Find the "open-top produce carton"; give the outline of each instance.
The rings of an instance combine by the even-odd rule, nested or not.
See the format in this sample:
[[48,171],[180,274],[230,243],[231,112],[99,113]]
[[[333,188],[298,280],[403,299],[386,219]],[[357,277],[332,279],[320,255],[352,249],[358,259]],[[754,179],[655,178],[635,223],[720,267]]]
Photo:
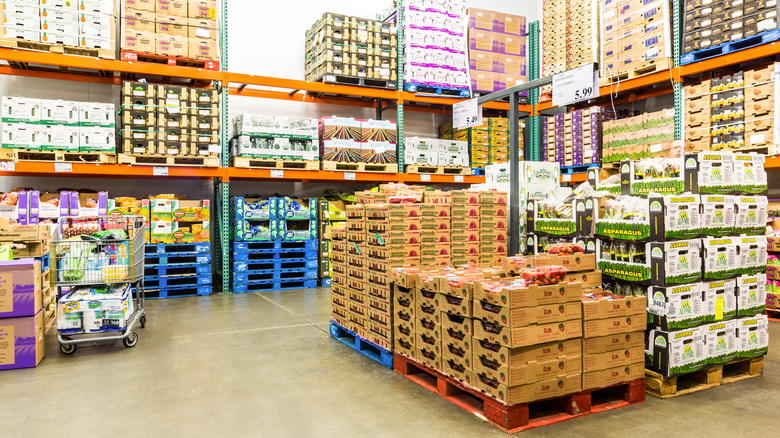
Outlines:
[[541,285],[527,282],[521,278],[501,280],[491,280],[473,283],[474,300],[478,300],[498,306],[512,308],[527,307],[576,301],[580,300],[582,296],[582,286],[580,282],[566,283],[559,282],[565,277],[565,270],[559,266],[554,269],[547,269],[539,271],[528,272],[531,277],[539,276],[540,280],[547,276],[556,278],[558,282],[547,285]]
[[648,282],[653,285],[662,286],[691,283],[702,279],[702,263],[701,250],[702,244],[700,239],[669,242],[623,242],[600,240],[598,247],[598,268],[603,274],[619,280],[634,282]]
[[560,202],[554,199],[547,199],[541,200],[529,199],[526,205],[527,213],[527,233],[564,237],[589,236],[593,235],[593,215],[594,199],[590,198],[575,198],[571,204]]
[[646,198],[624,196],[609,198],[600,198],[595,213],[595,235],[602,238],[635,241],[662,241],[674,239],[689,239],[704,235],[708,232],[702,225],[702,219],[700,209],[701,199],[699,195],[685,194],[681,195],[652,195]]
[[682,172],[683,162],[681,158],[653,158],[634,162],[630,160],[621,161],[620,174],[621,194],[628,195],[647,196],[651,193],[666,195],[683,193],[685,189],[685,180]]
[[596,250],[596,239],[592,237],[566,237],[542,236],[534,234],[527,234],[525,239],[520,243],[525,245],[525,249],[521,248],[521,253],[530,256],[548,253],[548,249],[554,245],[561,244],[570,244],[577,245],[583,248],[585,254],[595,254]]
[[529,268],[536,268],[556,266],[561,266],[568,272],[576,272],[587,271],[596,269],[596,256],[595,252],[591,254],[584,253],[584,248],[580,245],[572,243],[566,243],[553,245],[548,248],[548,253],[531,256],[513,256],[502,258],[502,269],[505,274],[521,274]]
[[599,168],[590,168],[587,174],[590,185],[596,190],[600,192],[604,192],[615,195],[620,195],[622,190],[621,181],[621,175],[620,173],[609,175],[607,170]]

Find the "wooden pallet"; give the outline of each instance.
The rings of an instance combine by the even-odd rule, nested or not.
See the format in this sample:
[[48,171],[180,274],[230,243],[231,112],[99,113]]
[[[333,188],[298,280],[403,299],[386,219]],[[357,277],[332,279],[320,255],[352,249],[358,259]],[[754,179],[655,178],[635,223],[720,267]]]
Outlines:
[[330,84],[358,86],[393,90],[397,89],[397,81],[395,80],[379,79],[360,77],[348,75],[329,73],[327,73],[320,77],[310,81],[313,82],[321,82]]
[[398,164],[396,163],[387,164],[365,163],[352,163],[328,161],[322,161],[322,170],[331,171],[363,172],[392,173],[397,173],[398,169]]
[[663,399],[681,396],[713,387],[746,379],[761,376],[763,371],[763,357],[741,359],[720,365],[716,365],[690,373],[674,377],[665,377],[660,374],[650,370],[645,370],[647,394]]
[[189,166],[212,167],[219,167],[221,163],[220,157],[216,156],[178,156],[156,155],[134,154],[118,154],[118,164],[142,165],[159,166]]
[[629,72],[625,72],[599,79],[599,86],[606,86],[633,79],[662,71],[670,68],[670,59],[660,59],[650,64],[640,68],[635,69]]
[[765,312],[767,316],[769,321],[776,322],[780,322],[780,309],[773,309],[767,308]]
[[406,165],[406,173],[415,174],[426,174],[449,175],[471,175],[471,168],[467,167],[436,166],[415,165]]
[[574,418],[630,405],[645,401],[644,378],[608,387],[584,391],[547,400],[509,406],[480,391],[402,355],[394,353],[393,368],[410,380],[433,392],[461,408],[485,420],[492,425],[510,434],[524,430],[543,426]]
[[0,38],[0,47],[14,48],[27,50],[42,51],[54,53],[75,55],[108,59],[116,59],[116,51],[108,49],[88,48],[78,47],[60,44],[56,44],[9,38]]
[[52,302],[45,306],[44,313],[44,333],[48,332],[53,325],[56,320],[56,303]]
[[274,169],[297,170],[319,170],[320,166],[320,161],[298,160],[261,159],[246,157],[233,157],[231,161],[233,167],[240,168]]
[[115,153],[103,152],[56,151],[35,151],[16,149],[2,149],[0,152],[0,161],[28,161],[51,162],[75,162],[105,164],[113,164],[117,163],[117,157]]
[[120,59],[124,61],[133,62],[139,62],[174,66],[198,68],[208,70],[220,71],[220,61],[216,60],[190,58],[157,54],[153,53],[125,50],[121,50],[121,54]]

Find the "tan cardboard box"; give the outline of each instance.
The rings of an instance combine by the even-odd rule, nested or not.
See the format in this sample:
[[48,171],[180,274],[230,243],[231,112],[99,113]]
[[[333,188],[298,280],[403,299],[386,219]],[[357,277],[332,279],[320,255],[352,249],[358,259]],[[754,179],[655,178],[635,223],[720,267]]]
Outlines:
[[467,350],[461,346],[459,346],[449,343],[442,343],[441,348],[442,354],[442,358],[446,360],[448,359],[452,359],[463,365],[464,368],[472,369],[472,350]]
[[188,20],[186,17],[170,15],[158,13],[155,18],[156,24],[156,34],[176,36],[183,38],[188,38]]
[[163,55],[172,56],[187,57],[188,55],[187,38],[171,36],[169,35],[159,35],[158,33],[156,43],[156,53]]
[[595,254],[552,255],[542,254],[535,257],[535,266],[538,267],[554,265],[552,266],[562,266],[566,268],[568,272],[592,271],[596,269],[596,259]]
[[571,375],[581,373],[582,369],[582,356],[564,356],[541,362],[530,362],[525,365],[514,367],[501,366],[500,363],[489,360],[485,358],[479,357],[473,360],[472,370],[479,374],[498,381],[503,385],[510,387],[524,385],[543,380],[554,378],[562,374]]
[[587,355],[592,354],[597,354],[610,351],[630,349],[640,347],[644,347],[645,335],[644,330],[628,333],[611,335],[600,337],[587,338],[583,340],[583,354]]
[[437,310],[443,313],[447,313],[464,317],[469,318],[473,317],[472,310],[472,302],[463,297],[456,297],[439,293],[435,296],[434,300]]
[[436,338],[441,339],[441,332],[437,333],[436,330],[438,326],[435,322],[435,316],[423,313],[424,314],[420,314],[417,310],[415,317],[414,324],[415,330],[415,334],[424,334],[431,338]]
[[137,32],[130,29],[123,30],[122,49],[139,52],[154,53],[156,52],[156,34],[149,32]]
[[122,0],[123,7],[124,11],[130,11],[128,10],[139,11],[143,11],[150,12],[154,13],[156,9],[156,0]]
[[188,18],[188,38],[197,38],[214,40],[218,40],[218,27],[216,21],[208,19]]
[[418,287],[415,291],[415,305],[419,306],[423,306],[436,309],[436,303],[435,301],[436,297],[436,293],[430,290],[425,290]]
[[452,200],[452,204],[479,204],[480,202],[482,192],[478,190],[455,190],[451,192]]
[[474,292],[474,299],[482,301],[499,306],[504,306],[509,308],[530,307],[542,305],[553,304],[575,301],[579,302],[582,297],[582,290],[581,283],[563,283],[555,285],[545,286],[532,285],[525,287],[505,287],[498,293],[492,293],[484,289],[482,283],[477,282],[473,284]]
[[634,315],[645,315],[647,307],[647,298],[644,296],[640,297],[626,296],[612,296],[608,298],[602,298],[582,297],[583,319],[587,320],[611,318]]
[[524,365],[530,362],[541,362],[548,361],[563,356],[580,356],[582,352],[582,338],[577,338],[568,340],[518,348],[510,348],[485,340],[474,339],[473,346],[473,359],[483,358],[506,367],[512,368]]
[[564,278],[563,282],[581,282],[583,289],[602,286],[602,275],[601,271],[595,270],[597,271],[592,271],[572,273],[568,273]]
[[415,359],[416,352],[416,348],[414,342],[412,338],[405,337],[399,336],[396,332],[393,342],[393,349],[394,353],[398,353],[411,358]]
[[582,389],[585,390],[599,388],[640,379],[644,377],[644,361],[629,365],[612,368],[604,370],[585,373],[582,376]]
[[437,352],[430,348],[417,346],[415,350],[415,359],[420,363],[436,370],[441,370],[441,356],[440,352]]
[[527,385],[512,387],[507,387],[496,380],[472,371],[472,375],[470,381],[470,385],[478,389],[482,390],[508,405],[524,403],[556,397],[581,391],[582,381],[582,375],[578,373],[573,375],[566,376],[564,375],[554,378],[532,383]]
[[623,333],[630,333],[646,327],[646,317],[644,313],[640,315],[633,315],[604,319],[583,321],[583,334],[585,338],[613,335]]
[[188,16],[192,18],[197,18],[216,19],[218,7],[216,0],[188,0]]
[[[450,236],[451,242],[480,242],[481,230],[477,227],[475,228],[469,228],[451,229]],[[452,225],[456,222],[453,217]]]
[[219,46],[217,40],[212,39],[188,38],[188,55],[190,58],[201,59],[209,59],[213,60],[218,58],[218,48]]
[[614,350],[602,353],[592,354],[587,354],[583,356],[583,372],[589,372],[630,365],[644,361],[644,347],[634,347],[629,349]]
[[473,350],[472,336],[464,333],[464,332],[453,327],[449,327],[445,328],[437,325],[435,332],[439,333],[440,338],[442,341],[442,345],[443,349],[448,350],[444,347],[451,346],[467,353],[471,357]]
[[531,307],[518,308],[512,309],[477,300],[473,304],[473,317],[478,320],[486,321],[510,328],[527,326],[533,324],[544,324],[582,318],[582,307],[580,303],[574,301],[565,303],[553,304]]
[[155,10],[157,14],[163,14],[184,17],[188,17],[188,6],[186,0],[156,0],[156,6]]
[[499,326],[488,323],[475,320],[474,335],[474,339],[485,339],[493,343],[497,343],[512,348],[528,346],[538,344],[575,338],[582,336],[582,327],[581,320],[572,320],[563,322],[547,324],[539,324],[516,328],[511,328]]
[[125,29],[136,32],[149,32],[154,33],[156,30],[156,16],[154,12],[145,11],[125,10],[122,17],[123,33]]
[[451,377],[462,382],[468,382],[468,376],[471,372],[471,369],[467,367],[464,361],[452,356],[448,357],[445,353],[442,360],[442,372]]

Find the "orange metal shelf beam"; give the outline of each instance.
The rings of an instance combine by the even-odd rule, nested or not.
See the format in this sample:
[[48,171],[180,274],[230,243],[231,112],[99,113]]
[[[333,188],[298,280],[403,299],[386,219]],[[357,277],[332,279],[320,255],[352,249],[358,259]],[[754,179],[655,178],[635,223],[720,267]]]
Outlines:
[[95,177],[118,178],[158,178],[163,179],[167,178],[182,179],[210,179],[223,175],[223,171],[219,168],[180,167],[176,166],[168,167],[168,177],[153,176],[153,166],[106,164],[82,163],[72,163],[72,172],[55,172],[55,162],[20,161],[15,163],[15,172],[0,172],[1,176],[33,176],[66,177]]
[[767,156],[765,159],[765,169],[773,171],[780,171],[780,156]]
[[581,183],[587,181],[588,177],[586,171],[581,173],[567,174],[560,176],[560,183]]
[[[225,168],[225,175],[229,179],[263,180],[300,181],[304,182],[315,181],[369,183],[396,182],[413,183],[422,183],[422,175],[412,174],[357,172],[325,171],[284,170],[284,178],[272,177],[270,169],[259,169]],[[485,176],[463,176],[463,180],[456,182],[454,176],[448,175],[430,175],[430,181],[424,182],[444,184],[469,184],[484,183]],[[345,173],[354,174],[354,179],[345,179]]]

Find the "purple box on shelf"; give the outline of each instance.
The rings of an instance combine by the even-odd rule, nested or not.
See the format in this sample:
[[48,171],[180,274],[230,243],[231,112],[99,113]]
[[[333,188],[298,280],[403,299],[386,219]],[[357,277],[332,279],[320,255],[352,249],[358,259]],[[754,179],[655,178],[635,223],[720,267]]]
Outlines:
[[18,208],[18,223],[22,225],[29,225],[29,191],[19,191],[18,194],[17,204]]
[[31,258],[22,259],[0,262],[0,318],[4,318],[28,316],[34,316],[42,307],[41,282],[41,262]]
[[33,316],[0,319],[0,356],[0,370],[6,370],[36,367],[44,357],[44,344],[43,309],[41,309]]
[[527,50],[526,37],[504,34],[495,34],[498,45],[499,54],[508,54],[525,57]]
[[29,212],[28,214],[29,224],[34,225],[40,222],[39,215],[40,217],[40,191],[34,190],[29,192]]
[[469,31],[469,49],[483,50],[498,53],[499,49],[499,40],[496,38],[497,34],[493,32],[489,31],[475,29]]

